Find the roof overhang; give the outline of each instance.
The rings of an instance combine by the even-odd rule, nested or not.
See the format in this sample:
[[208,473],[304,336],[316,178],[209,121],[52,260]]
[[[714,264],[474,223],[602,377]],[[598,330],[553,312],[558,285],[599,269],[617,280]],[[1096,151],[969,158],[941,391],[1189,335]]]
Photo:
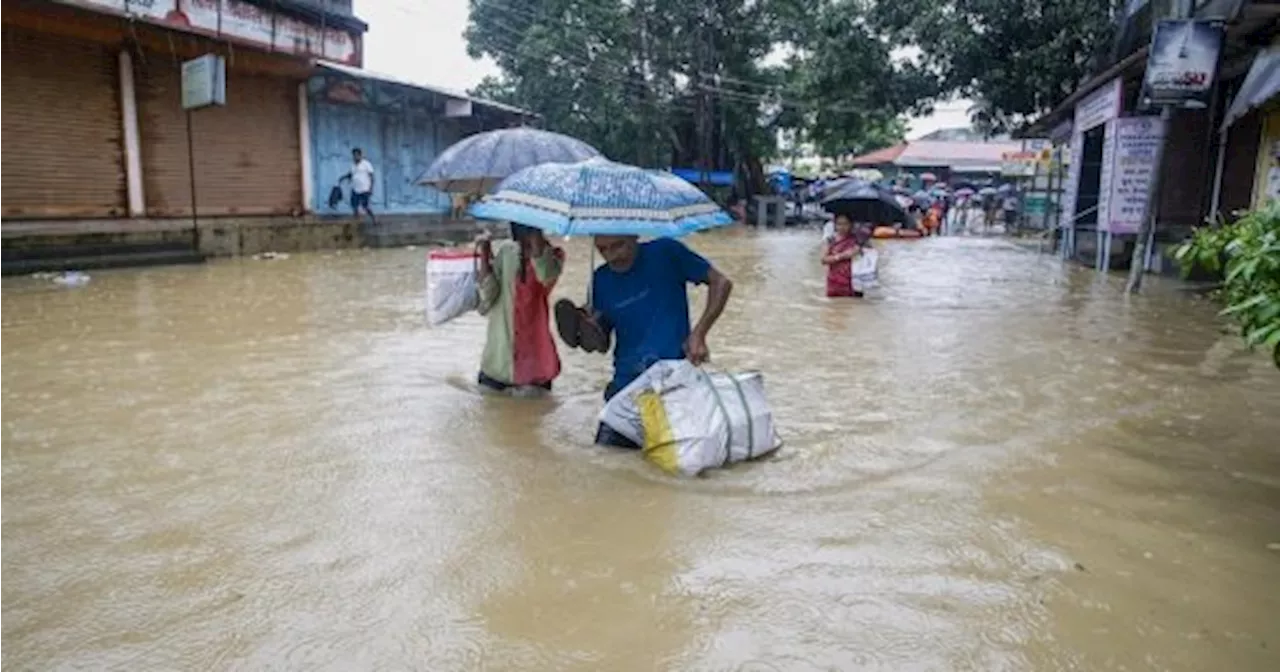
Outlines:
[[413,82],[400,78],[325,60],[315,60],[314,65],[319,69],[357,79],[372,81],[428,92],[444,98],[446,116],[455,117],[469,117],[474,108],[486,109],[531,120],[542,118],[537,113],[517,107],[498,102],[475,97],[447,88]]

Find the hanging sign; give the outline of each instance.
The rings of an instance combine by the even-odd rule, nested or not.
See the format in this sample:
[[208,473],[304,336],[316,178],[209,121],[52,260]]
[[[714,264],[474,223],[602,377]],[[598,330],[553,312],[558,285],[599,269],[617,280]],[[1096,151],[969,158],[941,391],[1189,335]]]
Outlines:
[[1137,232],[1146,216],[1150,189],[1156,170],[1155,160],[1159,144],[1163,141],[1165,130],[1163,122],[1157,117],[1126,117],[1114,121],[1112,130],[1115,137],[1111,160],[1110,187],[1107,208],[1103,215],[1108,230],[1115,234],[1132,234]]
[[1154,31],[1140,98],[1143,108],[1167,104],[1192,109],[1204,109],[1208,106],[1223,41],[1223,23],[1215,21],[1161,20]]
[[1118,77],[1109,81],[1085,97],[1076,105],[1074,113],[1073,130],[1074,135],[1080,135],[1091,129],[1119,116],[1122,104],[1122,81]]
[[206,54],[200,57],[183,62],[181,72],[181,93],[182,107],[187,110],[216,105],[226,105],[226,74],[225,59],[215,54]]
[[1031,177],[1035,175],[1037,167],[1038,153],[1034,151],[1021,151],[1017,152],[1002,152],[1001,169],[1002,176],[1011,177]]

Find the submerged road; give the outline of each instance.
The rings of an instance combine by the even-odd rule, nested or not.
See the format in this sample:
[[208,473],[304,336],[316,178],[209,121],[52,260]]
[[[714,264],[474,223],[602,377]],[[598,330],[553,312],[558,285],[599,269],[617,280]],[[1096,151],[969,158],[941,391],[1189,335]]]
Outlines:
[[[816,234],[729,231],[692,241],[736,281],[736,294],[709,344],[718,367],[762,370],[786,446],[774,458],[686,482],[667,478],[635,456],[589,445],[609,362],[580,352],[562,352],[566,371],[546,400],[481,397],[472,386],[484,325],[475,315],[433,330],[423,326],[423,250],[306,254],[275,261],[231,260],[200,266],[95,273],[89,285],[71,290],[26,277],[3,284],[3,665],[6,670],[887,670],[1276,670],[1280,656],[1280,373],[1221,330],[1214,305],[1153,278],[1142,296],[1126,300],[1119,277],[1105,278],[996,240],[944,238],[886,245],[881,295],[861,302],[825,300]],[[574,240],[558,294],[582,299],[588,259],[586,241]]]

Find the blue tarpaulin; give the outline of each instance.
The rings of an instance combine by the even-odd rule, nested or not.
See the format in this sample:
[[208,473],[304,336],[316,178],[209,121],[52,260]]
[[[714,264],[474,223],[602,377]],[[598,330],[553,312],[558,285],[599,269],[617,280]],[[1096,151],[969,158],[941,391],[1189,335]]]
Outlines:
[[[712,185],[719,186],[732,186],[734,182],[734,173],[730,171],[708,171],[707,176],[708,180]],[[701,171],[695,168],[672,168],[671,172],[677,176],[691,183],[696,184],[701,183],[702,179]]]

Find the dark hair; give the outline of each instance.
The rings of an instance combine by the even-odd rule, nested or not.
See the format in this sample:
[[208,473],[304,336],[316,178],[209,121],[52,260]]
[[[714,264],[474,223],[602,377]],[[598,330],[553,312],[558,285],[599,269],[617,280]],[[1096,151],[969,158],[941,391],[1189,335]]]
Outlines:
[[359,147],[355,147],[352,149],[352,153],[354,153],[358,152],[362,154],[363,154],[363,150]]
[[519,244],[519,279],[522,284],[526,279],[526,268],[528,264],[528,246],[526,242],[529,237],[538,233],[538,229],[513,222],[510,224],[513,239]]

